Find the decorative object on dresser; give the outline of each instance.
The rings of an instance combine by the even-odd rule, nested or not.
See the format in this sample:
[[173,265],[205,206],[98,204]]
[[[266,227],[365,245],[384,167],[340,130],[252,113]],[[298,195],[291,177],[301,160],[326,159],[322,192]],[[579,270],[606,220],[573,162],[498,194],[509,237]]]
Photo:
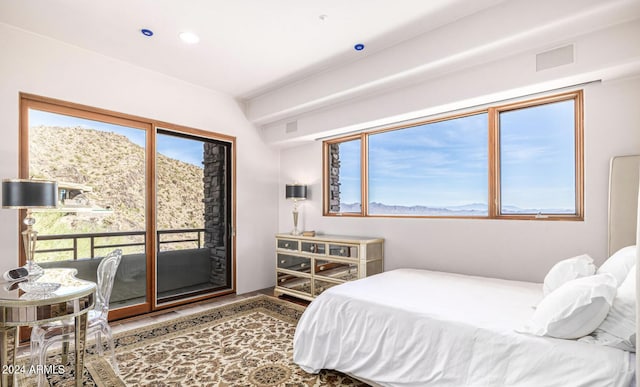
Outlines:
[[14,179],[6,179],[2,181],[2,208],[9,209],[28,209],[23,223],[28,227],[22,232],[26,261],[24,268],[28,270],[29,275],[38,275],[43,273],[43,269],[34,261],[34,255],[37,238],[37,232],[32,228],[36,221],[31,215],[32,209],[55,208],[57,204],[58,193],[57,182],[42,180]]
[[299,235],[300,233],[297,228],[298,220],[298,200],[306,200],[307,196],[307,186],[295,183],[296,184],[286,185],[285,190],[285,195],[286,199],[290,199],[294,201],[293,215],[294,227],[290,235]]
[[303,236],[293,236],[289,234],[276,234],[276,241],[277,246],[276,253],[277,262],[276,269],[276,286],[274,291],[276,295],[287,294],[301,299],[312,300],[328,288],[346,282],[362,278],[383,272],[383,265],[384,239],[380,238],[329,235]]

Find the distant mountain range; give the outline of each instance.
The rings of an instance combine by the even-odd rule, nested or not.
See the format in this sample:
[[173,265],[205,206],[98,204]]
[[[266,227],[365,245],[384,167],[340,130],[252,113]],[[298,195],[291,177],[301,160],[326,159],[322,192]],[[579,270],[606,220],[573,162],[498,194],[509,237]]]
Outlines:
[[[428,216],[486,216],[488,212],[487,204],[481,203],[474,203],[455,206],[433,207],[417,205],[413,206],[391,205],[375,202],[369,203],[369,213],[373,215],[405,215]],[[503,212],[510,214],[535,214],[539,212],[563,214],[572,213],[575,211],[568,209],[538,209],[522,208],[507,205],[503,207]],[[341,203],[341,212],[360,212],[360,204],[356,203]]]

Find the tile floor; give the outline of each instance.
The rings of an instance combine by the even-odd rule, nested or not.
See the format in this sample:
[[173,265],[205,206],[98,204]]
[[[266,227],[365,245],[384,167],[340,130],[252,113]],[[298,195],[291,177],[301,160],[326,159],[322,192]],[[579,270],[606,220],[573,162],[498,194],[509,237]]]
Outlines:
[[207,300],[149,313],[144,315],[128,318],[111,322],[110,324],[114,334],[127,330],[143,327],[152,324],[176,318],[203,311],[212,307],[224,305],[236,301],[257,295],[262,294],[273,296],[273,287],[239,295],[233,294],[217,297]]

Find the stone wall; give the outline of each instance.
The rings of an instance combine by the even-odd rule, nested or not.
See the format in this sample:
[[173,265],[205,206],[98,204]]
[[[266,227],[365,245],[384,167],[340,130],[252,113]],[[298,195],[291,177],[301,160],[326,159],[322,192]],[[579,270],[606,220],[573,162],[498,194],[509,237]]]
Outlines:
[[205,141],[203,162],[204,168],[204,193],[205,243],[204,247],[210,249],[211,269],[210,281],[215,285],[230,286],[227,282],[227,272],[230,268],[227,259],[227,233],[226,226],[229,221],[226,217],[227,200],[226,195],[227,156],[225,146]]
[[340,168],[339,147],[339,143],[329,145],[329,193],[329,212],[334,213],[340,212],[340,185],[339,176]]

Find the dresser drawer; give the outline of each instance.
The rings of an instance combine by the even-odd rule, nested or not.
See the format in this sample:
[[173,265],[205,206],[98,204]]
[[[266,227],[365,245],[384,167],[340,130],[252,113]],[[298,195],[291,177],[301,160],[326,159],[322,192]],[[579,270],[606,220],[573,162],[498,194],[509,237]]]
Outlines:
[[277,272],[277,286],[283,288],[294,291],[311,295],[311,278],[301,277],[294,275],[286,273],[281,272]]
[[325,281],[317,279],[314,279],[314,289],[313,296],[316,297],[322,293],[324,291],[330,288],[339,284],[339,283]]
[[362,237],[320,234],[312,236],[296,235],[285,233],[278,233],[276,237],[276,285],[273,294],[280,295],[284,294],[311,301],[326,290],[334,286],[382,272],[384,267],[383,259],[384,247],[384,241],[380,238]]
[[322,243],[302,242],[301,245],[301,250],[304,252],[325,255],[326,253],[326,244]]
[[352,263],[338,262],[330,260],[315,259],[314,274],[319,277],[324,277],[347,281],[353,280],[359,278],[358,269],[358,263]]
[[277,242],[277,247],[280,249],[285,249],[289,250],[298,251],[299,242],[295,240],[278,239]]
[[309,273],[311,268],[311,262],[310,258],[283,254],[278,253],[277,256],[277,268],[284,269],[306,273]]
[[329,244],[329,256],[344,257],[358,258],[358,246],[347,245],[335,244]]

